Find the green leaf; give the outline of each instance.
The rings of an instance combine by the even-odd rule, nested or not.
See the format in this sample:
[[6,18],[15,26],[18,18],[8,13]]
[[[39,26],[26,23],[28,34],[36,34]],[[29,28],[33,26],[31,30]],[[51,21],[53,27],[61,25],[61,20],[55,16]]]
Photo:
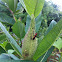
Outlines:
[[2,2],[0,2],[0,12],[3,12],[8,11],[7,8],[6,8],[4,3]]
[[18,21],[13,25],[12,30],[13,28],[13,34],[14,32],[16,36],[17,35],[20,39],[24,37],[25,33],[25,27],[23,23],[19,21]]
[[58,37],[62,29],[62,18],[54,27],[42,40],[39,44],[35,53],[33,57],[34,60],[36,60],[48,50],[52,45]]
[[48,61],[47,60],[49,56],[50,56],[55,47],[52,46],[45,54],[41,61],[42,62]]
[[0,45],[6,52],[6,48],[5,48],[8,42],[6,41],[2,43]]
[[5,13],[0,13],[0,22],[1,22],[12,25],[15,23],[14,19],[10,17]]
[[[54,47],[53,46],[43,55],[37,61],[40,62],[40,60],[41,60],[41,62],[45,62],[51,53],[52,53],[53,50],[54,50]],[[53,20],[51,22],[45,34],[46,36],[48,34],[48,32],[50,32],[52,28],[57,24],[57,22]],[[39,44],[42,41],[42,37],[41,37],[38,39]],[[43,59],[42,58],[43,58]],[[42,59],[42,60],[41,59]]]
[[8,59],[21,60],[15,56],[16,55],[10,54],[2,53],[0,56],[0,60],[3,59],[7,60]]
[[0,21],[0,27],[4,33],[5,33],[8,38],[9,38],[10,42],[11,45],[14,49],[19,55],[21,57],[22,52],[20,47],[19,46],[13,38],[6,29],[2,24]]
[[7,43],[5,47],[7,49],[5,50],[13,49],[10,43]]
[[8,54],[11,54],[15,52],[15,50],[9,49],[8,52]]
[[24,0],[25,6],[26,6],[26,10],[31,17],[32,13],[36,18],[38,16],[42,9],[44,4],[44,0],[31,0],[27,1],[29,0]]
[[57,23],[56,21],[52,20],[45,34],[46,36],[48,33]]
[[10,9],[14,12],[16,11],[18,0],[1,0],[6,3]]
[[62,47],[62,39],[60,38],[55,42],[54,42],[53,46],[54,46],[60,50]]
[[52,46],[48,51],[37,60],[39,62],[45,62],[48,58],[54,49],[55,47]]
[[7,59],[11,59],[8,55],[2,54],[0,56],[0,61],[2,59],[6,60]]
[[[45,54],[40,57],[37,61],[40,62],[40,60],[41,60],[41,62],[45,62],[51,53],[52,53],[53,50],[54,50],[54,47],[52,46]],[[46,32],[45,35],[47,35],[49,31],[50,32],[52,28],[57,24],[56,21],[52,20]],[[42,37],[41,37],[38,39],[39,44],[42,41]],[[43,59],[42,58],[43,58]],[[41,59],[42,59],[42,60]]]
[[16,56],[12,54],[8,54],[9,56],[15,60],[20,60],[20,59],[16,57]]
[[41,12],[39,15],[35,20],[36,24],[35,22],[35,28],[36,30],[34,31],[38,32],[41,25],[42,19]]
[[4,34],[2,35],[0,35],[0,41],[6,38],[6,35]]
[[6,52],[0,45],[0,55],[2,53],[6,53]]
[[[24,8],[23,10],[22,6],[20,2],[18,2],[17,7],[15,14],[19,14],[18,15],[22,12],[23,12]],[[22,1],[23,0],[21,0],[21,1]]]
[[26,9],[26,7],[24,3],[24,0],[19,0],[23,7]]

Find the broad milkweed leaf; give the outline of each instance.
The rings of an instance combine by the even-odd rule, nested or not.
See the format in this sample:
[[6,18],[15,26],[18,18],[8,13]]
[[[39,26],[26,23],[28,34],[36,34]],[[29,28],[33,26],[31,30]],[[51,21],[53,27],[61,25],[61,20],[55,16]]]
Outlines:
[[15,60],[21,60],[19,58],[12,54],[8,54],[9,56]]
[[6,29],[0,21],[0,27],[4,33],[5,33],[8,38],[9,38],[10,42],[11,45],[14,49],[19,55],[21,58],[22,56],[21,57],[22,51],[18,44],[16,42]]
[[14,12],[16,11],[18,0],[2,0],[3,2],[7,4],[10,9]]
[[4,59],[10,59],[8,60],[12,59],[7,55],[5,55],[4,53],[0,55],[0,61],[2,59],[6,60]]
[[23,0],[26,7],[26,10],[31,17],[32,13],[36,18],[38,16],[42,9],[44,4],[44,0],[28,0],[30,1],[27,0]]
[[24,3],[24,0],[19,0],[24,8],[26,9],[26,7]]
[[13,30],[13,34],[14,32],[16,36],[17,35],[20,39],[20,41],[22,37],[23,38],[25,34],[25,26],[21,21],[17,21],[13,26],[12,28]]
[[53,28],[52,30],[51,28],[51,30],[42,40],[39,44],[35,53],[33,57],[34,60],[36,60],[48,50],[56,40],[58,37],[62,29],[62,18]]
[[5,23],[11,25],[13,25],[15,23],[14,19],[10,17],[5,13],[0,13],[0,22]]

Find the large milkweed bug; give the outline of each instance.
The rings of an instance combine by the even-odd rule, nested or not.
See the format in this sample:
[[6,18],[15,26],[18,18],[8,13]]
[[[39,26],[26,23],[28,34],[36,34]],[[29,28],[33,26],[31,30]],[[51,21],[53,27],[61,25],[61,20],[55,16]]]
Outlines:
[[37,35],[37,33],[36,33],[33,38],[33,41]]

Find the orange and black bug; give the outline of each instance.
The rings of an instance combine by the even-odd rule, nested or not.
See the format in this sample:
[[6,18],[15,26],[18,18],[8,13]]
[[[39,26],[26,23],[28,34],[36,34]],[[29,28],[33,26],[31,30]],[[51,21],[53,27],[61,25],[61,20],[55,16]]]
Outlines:
[[33,41],[37,35],[37,33],[36,33],[33,38]]

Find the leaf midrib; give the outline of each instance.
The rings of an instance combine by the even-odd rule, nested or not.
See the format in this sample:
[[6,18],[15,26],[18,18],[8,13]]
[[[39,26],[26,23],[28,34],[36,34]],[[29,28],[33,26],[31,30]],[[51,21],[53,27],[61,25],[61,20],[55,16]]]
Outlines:
[[35,14],[36,9],[38,1],[39,0],[36,0],[35,10],[34,11],[34,16]]

